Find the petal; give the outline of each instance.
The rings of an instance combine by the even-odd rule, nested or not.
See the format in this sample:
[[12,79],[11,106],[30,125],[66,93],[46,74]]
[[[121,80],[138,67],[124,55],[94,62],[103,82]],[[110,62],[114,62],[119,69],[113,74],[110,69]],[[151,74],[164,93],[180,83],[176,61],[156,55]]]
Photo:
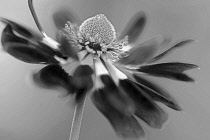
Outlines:
[[104,86],[105,87],[98,90],[102,92],[103,92],[107,97],[110,101],[110,102],[113,106],[114,107],[119,111],[125,114],[129,114],[134,111],[133,110],[134,106],[132,106],[132,104],[129,98],[122,93],[118,88],[114,82],[110,77],[111,76],[105,75],[101,75],[103,76],[100,76],[102,83],[103,81]]
[[129,80],[133,81],[136,85],[137,86],[147,94],[152,100],[161,102],[162,103],[173,109],[178,111],[182,110],[181,108],[176,101],[168,92],[158,85],[153,83],[154,82],[149,81],[141,76],[143,75],[138,73],[137,73],[128,69],[124,69],[123,67],[117,66],[118,69],[126,75],[129,79]]
[[[127,78],[127,76],[121,72],[122,75],[118,75],[118,74],[111,76],[119,79],[116,81],[115,82],[118,86],[119,91],[122,92],[123,96],[124,94],[128,100],[132,105],[132,107],[131,107],[132,109],[134,105],[134,110],[132,110],[136,116],[143,120],[149,125],[155,128],[161,128],[166,121],[168,117],[168,116],[146,93],[133,82]],[[114,65],[113,67],[109,67],[112,66],[107,64],[109,63],[105,63],[105,65],[107,68],[110,74],[114,73],[115,72],[110,69],[114,69]],[[107,86],[109,85],[110,81],[111,80],[107,80]],[[106,85],[104,81],[103,83]],[[116,70],[115,74],[117,72]]]
[[194,64],[185,63],[177,62],[169,62],[165,63],[161,63],[150,65],[141,66],[140,69],[143,69],[143,71],[146,71],[147,68],[152,69],[155,71],[162,71],[160,70],[169,71],[181,73],[187,70],[194,69],[194,68],[198,68],[198,66]]
[[2,33],[2,37],[1,40],[3,47],[4,50],[14,57],[25,62],[32,63],[48,63],[46,64],[52,63],[56,64],[59,62],[53,57],[56,56],[63,58],[62,54],[59,52],[52,49],[48,45],[41,41],[42,38],[35,33],[34,33],[20,25],[11,21],[5,19],[3,22],[7,22],[7,24],[5,28]]
[[75,88],[73,84],[73,77],[68,75],[59,65],[48,65],[40,70],[39,72],[34,74],[33,77],[34,81],[39,85],[46,88],[51,88],[62,87],[68,91],[68,94],[70,94],[74,93],[76,89]]
[[126,105],[126,100],[123,96],[123,95],[119,93],[119,91],[111,78],[107,75],[103,75],[100,77],[104,85],[104,87],[96,90],[91,97],[92,100],[94,104],[102,113],[109,121],[114,129],[118,136],[125,138],[135,138],[144,137],[145,133],[143,129],[139,124]]
[[158,76],[168,78],[170,79],[183,81],[190,82],[195,81],[192,78],[181,72],[191,69],[199,67],[193,64],[189,64],[177,62],[171,62],[169,63],[161,63],[152,65],[148,65],[142,66],[136,71],[141,72],[156,76]]
[[11,25],[10,26],[12,29],[13,30],[15,31],[22,36],[24,36],[24,37],[29,39],[38,40],[42,39],[42,36],[39,34],[25,27],[23,27],[23,26],[12,21],[4,18],[0,18],[0,21],[7,25]]
[[71,43],[69,43],[68,39],[64,38],[66,37],[60,36],[59,35],[59,40],[60,44],[59,48],[63,55],[68,56],[66,57],[70,57],[76,60],[79,60],[76,49],[75,49]]
[[79,24],[79,20],[80,21],[76,15],[71,11],[70,12],[68,8],[68,11],[65,7],[64,9],[61,9],[57,11],[53,14],[53,19],[56,26],[59,30],[65,27],[65,25],[67,22],[68,21],[69,21],[74,24],[78,24],[77,23]]
[[165,90],[161,87],[156,84],[152,83],[152,82],[147,80],[144,78],[140,77],[140,75],[134,74],[133,75],[133,76],[138,84],[135,84],[140,88],[151,98],[155,101],[158,101],[162,103],[175,110],[179,111],[183,110],[182,109],[178,104],[176,100]]
[[124,65],[141,65],[141,64],[146,62],[150,60],[156,53],[158,50],[160,44],[162,40],[162,38],[158,37],[154,38],[153,38],[143,43],[131,48],[129,51],[128,56],[126,57],[124,57],[118,61],[116,62]]
[[166,56],[170,53],[175,49],[182,47],[185,45],[190,43],[194,41],[195,40],[189,39],[187,40],[185,40],[178,43],[174,45],[169,49],[158,55],[153,58],[150,62],[154,62],[157,61]]
[[83,100],[86,94],[93,86],[93,82],[91,77],[93,73],[93,71],[91,67],[87,65],[80,65],[75,71],[73,75],[74,80],[73,83],[73,84],[76,89],[76,96],[75,101],[78,102],[82,101],[82,98]]
[[154,128],[161,128],[168,118],[168,115],[153,101],[152,100],[144,91],[139,88],[131,81],[127,79],[123,79],[125,80],[120,80],[119,86],[123,89],[128,96],[132,99],[134,104],[135,104],[136,109],[135,111],[135,115],[144,121],[149,125]]
[[92,69],[89,66],[85,65],[78,66],[75,71],[73,75],[74,76],[71,76],[64,71],[59,65],[49,65],[41,69],[37,74],[36,72],[33,76],[34,81],[39,85],[46,88],[52,88],[61,87],[67,90],[68,92],[68,94],[74,94],[75,96],[75,102],[77,103],[83,100],[85,96],[88,91],[93,87],[93,83],[91,77],[91,76],[93,73]]
[[139,37],[142,33],[146,23],[146,16],[144,12],[139,12],[135,14],[129,22],[122,33],[119,38],[119,40],[123,39],[126,36],[130,37],[129,38],[128,42],[132,44],[132,43],[136,43],[135,42]]

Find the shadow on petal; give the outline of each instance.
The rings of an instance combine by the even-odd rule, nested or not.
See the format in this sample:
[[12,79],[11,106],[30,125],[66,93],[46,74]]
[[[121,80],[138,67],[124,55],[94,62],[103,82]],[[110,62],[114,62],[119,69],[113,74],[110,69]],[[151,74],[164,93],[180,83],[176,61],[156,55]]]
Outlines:
[[136,43],[135,42],[139,37],[142,33],[146,23],[146,16],[144,12],[139,12],[135,14],[128,23],[121,35],[120,35],[118,39],[120,40],[124,38],[126,36],[130,37],[129,38],[128,42],[132,44],[132,43]]

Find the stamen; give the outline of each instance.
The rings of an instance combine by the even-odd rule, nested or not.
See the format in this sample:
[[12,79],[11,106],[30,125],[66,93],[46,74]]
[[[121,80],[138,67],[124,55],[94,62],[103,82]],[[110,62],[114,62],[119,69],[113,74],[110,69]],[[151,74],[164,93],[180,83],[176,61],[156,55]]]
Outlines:
[[113,60],[111,61],[116,61],[122,58],[122,57],[126,57],[128,54],[129,53],[125,50],[124,49],[125,45],[126,47],[128,43],[128,37],[127,35],[124,39],[119,42],[113,42],[104,48],[108,49],[107,50],[106,52],[109,59]]
[[82,50],[86,50],[87,52],[93,56],[93,59],[98,59],[103,54],[104,54],[113,61],[116,61],[127,55],[127,53],[124,49],[125,45],[126,47],[128,43],[128,38],[127,36],[123,39],[117,42],[116,39],[116,34],[115,30],[113,26],[103,14],[99,14],[84,21],[79,28],[79,30],[76,30],[71,23],[72,22],[67,22],[64,29],[60,31],[62,35],[66,37],[68,39],[72,46],[75,46],[78,50],[78,51]]
[[100,41],[106,44],[110,44],[115,38],[116,40],[116,33],[114,28],[110,21],[102,14],[99,14],[93,17],[89,18],[83,22],[79,28],[79,32],[83,35],[86,36],[86,39],[90,39],[92,42],[96,42],[94,41],[98,38],[101,38],[97,40],[102,40]]

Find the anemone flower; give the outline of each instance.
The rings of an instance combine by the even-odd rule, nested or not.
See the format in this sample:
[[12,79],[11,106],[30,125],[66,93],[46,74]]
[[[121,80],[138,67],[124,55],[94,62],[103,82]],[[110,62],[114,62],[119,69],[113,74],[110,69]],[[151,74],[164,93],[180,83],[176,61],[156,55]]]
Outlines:
[[75,110],[70,133],[70,140],[78,140],[86,98],[89,94],[93,103],[96,107],[108,120],[119,137],[126,138],[135,138],[140,139],[145,137],[145,132],[142,126],[137,120],[137,117],[153,128],[161,128],[168,118],[167,113],[155,102],[159,102],[174,110],[178,111],[182,110],[174,98],[160,86],[148,80],[147,76],[153,76],[166,78],[180,81],[191,82],[195,80],[183,72],[190,69],[198,68],[197,65],[179,62],[157,62],[163,58],[174,50],[194,41],[190,39],[181,41],[175,44],[164,52],[158,52],[158,50],[164,43],[164,38],[156,37],[142,43],[137,44],[136,41],[142,33],[146,23],[146,15],[142,12],[136,13],[130,21],[124,31],[119,35],[116,32],[114,27],[104,14],[98,14],[83,21],[81,25],[78,24],[72,14],[64,10],[59,11],[54,14],[54,18],[55,24],[58,29],[57,40],[54,40],[47,35],[42,28],[36,15],[33,5],[32,0],[29,0],[28,3],[33,17],[41,33],[37,33],[13,21],[3,18],[0,19],[6,26],[3,31],[1,40],[4,51],[16,58],[27,63],[42,64],[48,65],[33,75],[34,81],[39,84],[48,88],[62,87],[67,90],[69,95],[74,95],[75,106]]

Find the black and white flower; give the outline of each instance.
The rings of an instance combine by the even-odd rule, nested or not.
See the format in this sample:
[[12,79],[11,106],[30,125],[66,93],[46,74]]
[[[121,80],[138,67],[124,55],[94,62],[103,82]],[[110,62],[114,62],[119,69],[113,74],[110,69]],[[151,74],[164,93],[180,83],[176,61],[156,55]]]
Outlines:
[[[54,14],[54,20],[58,31],[57,40],[48,37],[39,24],[37,23],[41,33],[37,33],[13,21],[3,18],[0,19],[6,26],[3,31],[1,40],[4,51],[16,58],[27,63],[40,64],[48,65],[34,75],[34,80],[38,83],[48,88],[61,86],[66,89],[70,95],[75,95],[75,103],[78,104],[84,100],[86,94],[90,94],[92,101],[96,107],[109,121],[118,136],[125,138],[137,138],[145,136],[145,132],[136,117],[142,120],[150,126],[154,128],[161,128],[168,118],[167,114],[155,101],[162,103],[174,110],[178,111],[182,110],[174,98],[168,92],[158,85],[148,80],[146,76],[153,76],[167,78],[173,80],[188,82],[194,81],[191,77],[184,73],[187,70],[198,68],[197,65],[179,62],[157,62],[161,59],[177,48],[179,48],[193,41],[192,39],[180,41],[162,53],[158,52],[165,39],[156,37],[142,43],[135,42],[142,33],[147,20],[145,14],[141,12],[136,13],[130,21],[124,31],[119,35],[112,24],[104,14],[98,14],[83,21],[81,25],[77,24],[71,14],[64,10]],[[36,22],[39,21],[31,9]]]

